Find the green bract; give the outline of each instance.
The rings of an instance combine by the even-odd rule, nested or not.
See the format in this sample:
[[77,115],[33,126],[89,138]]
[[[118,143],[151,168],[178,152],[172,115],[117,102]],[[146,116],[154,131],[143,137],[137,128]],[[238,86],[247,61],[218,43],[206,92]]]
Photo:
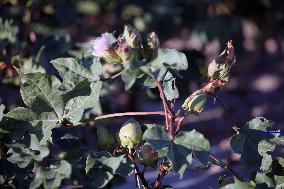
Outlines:
[[127,25],[124,27],[124,31],[122,36],[123,36],[125,40],[127,45],[132,48],[140,48],[141,46],[141,42],[142,40],[140,35],[138,31],[131,26],[129,25]]
[[191,113],[197,115],[203,111],[205,107],[207,100],[207,96],[205,92],[199,91],[194,92],[191,96],[187,98],[182,106],[184,110],[188,113]]
[[124,124],[120,130],[119,132],[119,136],[120,144],[124,147],[130,149],[134,148],[135,146],[141,142],[142,138],[142,131],[140,126],[138,122],[133,118],[130,119],[130,120],[125,123]]

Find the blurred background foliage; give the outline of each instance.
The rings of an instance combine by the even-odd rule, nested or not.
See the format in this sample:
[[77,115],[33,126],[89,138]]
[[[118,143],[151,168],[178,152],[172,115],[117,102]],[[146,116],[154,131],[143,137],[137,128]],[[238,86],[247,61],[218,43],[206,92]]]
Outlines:
[[[175,48],[186,53],[189,63],[189,70],[182,72],[183,78],[178,80],[177,86],[182,90],[182,100],[202,84],[208,63],[225,47],[226,41],[233,39],[238,59],[234,69],[232,80],[220,96],[226,108],[213,101],[208,105],[207,110],[198,117],[192,117],[186,120],[186,124],[201,131],[223,150],[229,149],[227,137],[233,133],[232,126],[236,124],[240,126],[252,117],[263,116],[276,122],[276,127],[283,128],[284,121],[283,117],[284,103],[283,99],[284,89],[283,79],[284,71],[283,53],[284,49],[284,1],[278,0],[164,0],[157,1],[151,0],[9,0],[0,0],[0,100],[6,107],[6,111],[16,106],[23,105],[19,92],[19,80],[16,71],[13,66],[20,67],[28,72],[46,72],[57,74],[49,62],[54,58],[72,56],[80,58],[88,56],[87,42],[106,31],[120,33],[123,29],[124,24],[131,24],[141,33],[146,34],[151,31],[157,32],[163,47]],[[104,85],[105,94],[102,100],[102,113],[130,111],[149,111],[158,109],[162,107],[157,97],[157,91],[147,91],[142,94],[138,82],[131,92],[125,92],[123,82],[115,80]],[[222,155],[233,164],[238,161],[238,157],[229,152]]]

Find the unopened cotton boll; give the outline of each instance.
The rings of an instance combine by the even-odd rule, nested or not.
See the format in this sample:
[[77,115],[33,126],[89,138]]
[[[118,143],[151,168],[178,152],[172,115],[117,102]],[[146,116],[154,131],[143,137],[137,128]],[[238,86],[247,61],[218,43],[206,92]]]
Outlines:
[[123,125],[119,132],[119,140],[121,145],[126,148],[131,149],[138,145],[142,140],[142,132],[141,128],[139,124],[136,120],[132,118]]
[[182,107],[187,113],[191,113],[197,115],[203,111],[205,107],[207,100],[207,94],[205,92],[201,91],[197,91],[194,93],[186,99],[182,106]]

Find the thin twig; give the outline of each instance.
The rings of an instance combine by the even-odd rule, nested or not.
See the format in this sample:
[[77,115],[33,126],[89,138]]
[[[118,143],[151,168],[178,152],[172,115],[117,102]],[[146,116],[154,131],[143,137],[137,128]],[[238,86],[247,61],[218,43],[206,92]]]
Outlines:
[[164,108],[166,123],[166,127],[170,134],[173,135],[174,135],[174,123],[175,117],[170,105],[169,105],[167,100],[163,91],[163,88],[161,82],[157,80],[156,83],[157,81],[157,86],[160,93],[160,96],[162,100]]
[[176,134],[180,131],[183,125],[183,124],[185,117],[183,116],[184,117],[179,117],[177,123],[177,127],[175,133]]
[[[236,173],[230,166],[224,163],[225,167],[225,169],[229,170],[238,180],[243,181],[243,178]],[[218,158],[218,157],[211,153],[210,156],[214,161],[218,166],[220,161]]]
[[84,188],[84,186],[80,185],[70,185],[68,186],[63,186],[60,188],[65,189],[66,189],[73,188],[71,189],[76,188]]
[[231,111],[229,109],[222,101],[216,94],[210,92],[206,93],[210,95],[215,98],[216,98],[216,99],[221,105],[225,110],[225,111],[229,113]]
[[167,174],[170,168],[170,165],[168,164],[160,164],[159,171],[157,178],[154,184],[152,189],[160,189],[162,185],[162,181],[163,179]]
[[140,189],[139,177],[138,176],[136,168],[134,171],[135,173],[136,189]]
[[113,79],[114,79],[122,74],[120,73],[122,72],[119,72],[113,75],[108,78],[100,78],[101,81],[107,81]]
[[144,189],[149,189],[149,187],[148,183],[145,178],[143,173],[141,173],[135,160],[132,154],[129,153],[128,156],[128,158],[132,161],[134,165],[134,169],[136,170],[136,173],[140,179],[144,187]]
[[98,116],[97,117],[93,119],[88,119],[82,121],[84,122],[95,121],[103,119],[115,117],[132,116],[140,116],[155,115],[159,115],[163,116],[166,114],[162,111],[157,111],[153,112],[129,112],[119,113],[109,114]]
[[160,94],[160,98],[162,99],[164,111],[165,116],[166,126],[167,130],[169,130],[169,125],[168,114],[167,116],[169,107],[167,106],[166,99],[164,95],[162,86],[160,82],[158,80],[157,82],[157,86]]

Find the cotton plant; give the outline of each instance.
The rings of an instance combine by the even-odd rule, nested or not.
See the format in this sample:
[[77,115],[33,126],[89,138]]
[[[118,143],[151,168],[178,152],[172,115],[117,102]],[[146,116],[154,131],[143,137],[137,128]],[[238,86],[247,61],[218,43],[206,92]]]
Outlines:
[[[268,132],[273,128],[273,122],[262,117],[254,118],[241,128],[234,127],[235,134],[231,138],[230,142],[233,152],[240,154],[241,165],[245,167],[254,166],[258,167],[257,172],[251,178],[244,178],[214,154],[211,149],[209,140],[200,132],[189,127],[184,121],[192,116],[197,116],[206,110],[206,105],[211,95],[218,99],[218,94],[230,80],[232,67],[237,65],[232,41],[228,42],[223,52],[210,63],[208,69],[208,81],[199,89],[190,94],[184,99],[180,97],[176,80],[177,73],[188,68],[187,58],[184,54],[173,49],[161,48],[158,36],[154,31],[144,36],[131,26],[126,25],[122,34],[110,33],[105,33],[89,42],[92,59],[58,58],[50,62],[56,68],[61,78],[47,73],[27,73],[20,69],[18,73],[21,79],[21,87],[20,91],[25,107],[17,107],[6,113],[4,106],[0,105],[0,134],[1,142],[0,161],[6,168],[0,171],[0,185],[6,187],[17,188],[21,187],[29,188],[109,188],[119,178],[135,177],[136,188],[154,189],[171,188],[164,181],[165,177],[172,173],[182,179],[186,170],[192,166],[193,161],[199,162],[200,167],[193,167],[199,170],[206,170],[212,166],[218,166],[229,171],[228,177],[219,180],[219,187],[224,189],[231,188],[282,188],[284,181],[283,177],[284,158],[270,155],[274,150],[283,147],[283,135]],[[157,88],[163,109],[149,112],[126,112],[101,115],[94,115],[86,120],[85,115],[87,109],[100,109],[99,99],[103,84],[115,79],[122,79],[126,90],[131,90],[137,79],[142,80],[143,88]],[[80,128],[96,127],[96,144],[90,148],[83,144]],[[129,117],[128,121],[123,124],[119,125],[114,122],[118,128],[118,132],[114,133],[109,130],[102,120],[114,119],[118,117]],[[120,65],[116,78],[112,76],[108,78],[103,77],[104,67],[101,65]],[[164,118],[162,123],[155,120],[151,123],[138,122],[135,118],[140,116],[154,116]],[[156,180],[146,179],[144,173],[147,166],[157,170]],[[184,101],[181,107],[177,101]]]

